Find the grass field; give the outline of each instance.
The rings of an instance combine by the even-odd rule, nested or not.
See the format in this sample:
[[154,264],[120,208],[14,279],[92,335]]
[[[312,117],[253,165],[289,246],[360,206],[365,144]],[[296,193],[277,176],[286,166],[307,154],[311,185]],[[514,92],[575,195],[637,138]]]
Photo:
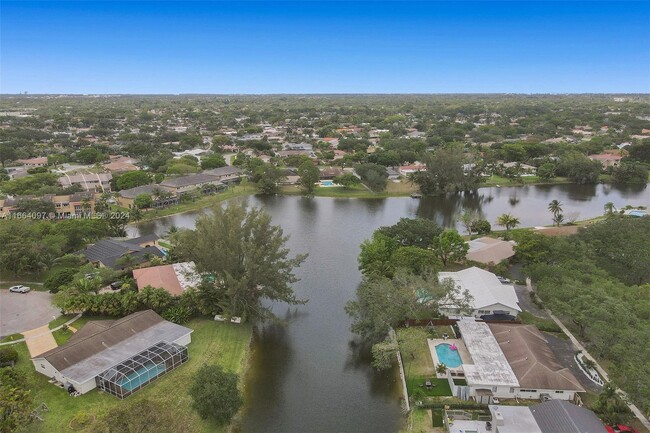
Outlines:
[[[180,418],[188,420],[186,432],[223,432],[225,428],[201,419],[190,407],[191,399],[186,390],[191,386],[193,374],[204,364],[217,363],[232,371],[242,374],[248,352],[252,332],[250,326],[219,323],[206,319],[194,319],[187,326],[193,329],[192,342],[189,346],[189,361],[185,364],[158,379],[123,401],[112,396],[95,390],[76,398],[69,397],[66,391],[48,383],[48,378],[35,372],[24,342],[13,346],[19,351],[20,359],[15,368],[25,372],[36,405],[46,403],[50,410],[43,414],[44,421],[31,423],[25,431],[29,433],[35,432],[54,433],[71,431],[69,425],[72,418],[81,413],[85,413],[98,419],[109,410],[119,405],[147,399],[158,402],[167,410],[175,411]],[[96,429],[90,424],[82,431],[91,432]],[[85,321],[72,325],[81,327],[89,318],[81,318]]]
[[430,432],[433,424],[432,419],[432,411],[427,409],[419,409],[415,408],[410,412],[407,420],[406,421],[407,426],[399,432],[402,433],[426,433]]
[[[447,379],[436,379],[429,376],[407,376],[407,385],[410,397],[417,389],[421,390],[424,396],[429,397],[451,396],[452,392]],[[427,379],[430,380],[433,386],[428,389],[423,385]]]

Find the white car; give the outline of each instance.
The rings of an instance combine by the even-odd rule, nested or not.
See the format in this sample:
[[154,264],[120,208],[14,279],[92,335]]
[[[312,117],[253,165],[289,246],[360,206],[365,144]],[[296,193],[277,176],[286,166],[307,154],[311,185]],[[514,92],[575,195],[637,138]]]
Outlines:
[[29,292],[31,290],[30,287],[29,287],[22,285],[17,285],[9,288],[9,291],[12,292],[17,293],[21,293],[25,294]]

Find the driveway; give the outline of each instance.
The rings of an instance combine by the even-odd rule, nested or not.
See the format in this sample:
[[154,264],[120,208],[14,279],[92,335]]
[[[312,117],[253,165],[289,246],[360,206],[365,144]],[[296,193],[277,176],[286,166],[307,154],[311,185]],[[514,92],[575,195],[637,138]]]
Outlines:
[[25,331],[23,335],[24,335],[30,355],[33,358],[57,347],[57,344],[48,326],[44,324],[44,326],[29,331]]
[[543,310],[538,307],[532,302],[530,294],[531,293],[525,285],[519,285],[515,284],[514,286],[517,297],[518,297],[519,305],[523,311],[527,311],[535,316],[545,319],[550,319],[550,316]]
[[46,325],[56,317],[60,316],[60,310],[52,305],[53,295],[47,292],[32,291],[26,294],[11,293],[3,288],[0,292],[0,337],[31,330]]
[[561,365],[568,367],[571,372],[577,378],[580,383],[586,390],[597,393],[601,391],[602,387],[596,384],[586,377],[577,365],[574,356],[577,349],[570,340],[557,337],[549,333],[542,333],[547,340],[553,352]]

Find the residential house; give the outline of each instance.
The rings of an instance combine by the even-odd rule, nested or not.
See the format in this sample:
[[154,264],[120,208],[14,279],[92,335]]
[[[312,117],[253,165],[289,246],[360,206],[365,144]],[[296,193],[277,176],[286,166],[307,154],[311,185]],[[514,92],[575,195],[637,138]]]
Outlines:
[[162,208],[179,203],[179,197],[172,189],[156,184],[150,184],[136,187],[120,191],[117,197],[117,202],[119,206],[130,209],[134,207],[135,198],[139,195],[144,194],[150,195],[152,198],[152,208]]
[[320,180],[331,180],[338,176],[342,175],[344,171],[339,168],[335,167],[329,167],[321,170],[320,169],[320,174],[319,176]]
[[137,269],[133,270],[133,276],[137,283],[138,290],[141,290],[148,286],[156,288],[162,288],[173,296],[179,296],[185,291],[190,288],[197,288],[201,281],[200,274],[196,271],[196,266],[194,262],[185,262],[180,263]]
[[83,215],[94,213],[96,194],[88,192],[66,195],[58,195],[48,194],[40,197],[30,196],[19,196],[12,198],[0,199],[0,217],[5,218],[9,214],[15,211],[16,207],[21,200],[40,200],[49,203],[53,203],[55,208],[54,217],[62,219],[68,218],[79,217]]
[[140,168],[135,164],[140,161],[136,159],[119,155],[110,155],[110,162],[103,165],[104,169],[110,172],[121,172],[134,171]]
[[515,252],[513,247],[517,244],[513,241],[505,241],[498,239],[487,237],[483,237],[468,241],[469,249],[466,257],[468,260],[485,264],[497,264],[504,260],[514,256]]
[[445,410],[445,425],[448,433],[592,433],[606,433],[607,429],[595,413],[588,409],[563,400],[549,400],[529,406],[488,405],[490,415],[486,417],[482,416],[474,417],[471,412],[455,410]]
[[425,165],[416,163],[411,165],[401,166],[399,167],[399,171],[400,175],[404,176],[426,170],[427,169]]
[[313,151],[307,150],[284,150],[280,151],[277,151],[275,155],[281,158],[286,158],[290,156],[303,155],[307,156],[311,159],[316,159],[316,155]]
[[329,137],[325,137],[320,140],[330,145],[332,149],[337,149],[339,144],[339,139],[337,138]]
[[439,272],[438,277],[441,282],[450,279],[461,293],[468,292],[471,296],[470,307],[472,311],[468,314],[464,314],[454,305],[446,305],[440,308],[440,313],[453,318],[463,315],[467,315],[478,318],[486,316],[501,316],[505,318],[516,318],[522,310],[518,304],[518,298],[512,285],[501,283],[495,274],[476,267],[472,267],[456,272]]
[[179,366],[188,360],[187,346],[191,341],[192,330],[165,320],[152,310],[137,312],[117,320],[90,321],[64,344],[37,356],[32,359],[36,371],[50,378],[69,392],[86,393],[96,388],[121,398],[125,398],[157,378]]
[[623,156],[614,154],[602,153],[604,154],[596,154],[588,156],[591,160],[600,162],[603,167],[604,168],[619,167],[620,163]]
[[68,175],[66,174],[58,179],[59,183],[63,188],[67,188],[73,185],[80,185],[84,191],[101,192],[111,192],[111,185],[110,183],[113,177],[110,173],[79,173],[81,174]]
[[224,189],[226,187],[224,183],[220,181],[217,176],[205,172],[203,173],[174,177],[165,179],[165,180],[159,184],[175,194],[179,195],[211,185],[218,190]]
[[560,365],[548,343],[539,330],[534,325],[502,324],[479,322],[469,317],[460,319],[457,323],[463,343],[469,355],[469,359],[462,359],[461,369],[467,385],[452,387],[455,396],[465,399],[473,399],[479,403],[486,404],[492,403],[496,399],[527,399],[536,400],[543,399],[575,400],[576,394],[585,390],[569,369]]
[[227,185],[235,183],[239,183],[245,175],[244,170],[238,167],[232,166],[223,167],[207,170],[202,173],[207,174],[217,177],[217,181],[218,180]]
[[100,267],[109,267],[115,269],[121,269],[146,263],[153,257],[165,257],[159,248],[155,246],[155,240],[150,236],[124,240],[102,239],[80,251],[77,254],[83,255],[88,261]]
[[24,166],[28,168],[40,167],[44,167],[48,165],[48,158],[46,157],[35,157],[37,158],[24,159],[20,159],[15,161],[15,162]]
[[537,167],[522,163],[518,162],[509,162],[507,163],[503,163],[502,166],[505,169],[518,169],[519,174],[523,176],[532,176],[536,175],[537,171]]
[[313,147],[311,144],[307,143],[284,143],[283,145],[283,149],[286,150],[290,150],[309,151],[313,151]]

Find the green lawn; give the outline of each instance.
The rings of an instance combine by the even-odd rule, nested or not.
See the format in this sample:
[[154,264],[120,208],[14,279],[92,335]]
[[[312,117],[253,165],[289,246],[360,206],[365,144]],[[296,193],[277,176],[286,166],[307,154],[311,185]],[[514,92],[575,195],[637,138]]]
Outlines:
[[[435,377],[435,371],[429,348],[426,340],[423,340],[421,344],[417,348],[414,354],[414,357],[409,354],[402,353],[402,359],[404,364],[404,368],[407,379],[410,377]],[[396,330],[399,336],[401,329]]]
[[491,175],[481,186],[487,187],[499,185],[502,186],[515,186],[519,185],[542,184],[558,184],[571,183],[567,178],[561,177],[557,177],[552,179],[546,180],[541,179],[537,176],[528,176],[522,177],[518,180],[505,178],[505,177],[495,175]]
[[[205,363],[218,363],[228,369],[242,374],[248,352],[252,332],[250,326],[219,323],[206,319],[194,319],[187,326],[193,329],[192,343],[188,346],[190,361],[158,379],[123,401],[112,396],[95,390],[76,398],[69,397],[65,391],[48,383],[48,378],[35,372],[24,342],[13,346],[18,350],[20,358],[16,368],[26,373],[35,404],[46,403],[51,410],[43,414],[44,422],[33,422],[25,431],[29,433],[41,432],[54,433],[71,431],[68,425],[73,417],[82,412],[98,418],[115,406],[145,399],[156,401],[168,410],[177,412],[178,416],[188,420],[186,432],[223,432],[224,428],[201,419],[190,407],[191,399],[187,392],[196,371]],[[91,423],[84,431],[89,432],[95,431]],[[75,323],[75,327],[80,326],[88,321],[87,317],[83,322]]]
[[[422,390],[425,396],[428,397],[453,396],[447,379],[436,379],[435,377],[427,376],[407,376],[407,385],[410,397],[414,392],[414,391],[418,389]],[[430,380],[433,386],[428,390],[424,385],[426,379]]]
[[433,424],[432,419],[432,411],[427,409],[419,409],[415,408],[410,412],[406,422],[407,426],[400,431],[400,433],[426,433],[430,432]]
[[74,318],[76,316],[73,314],[70,314],[66,315],[62,315],[52,321],[48,324],[49,329],[53,329],[61,325]]

